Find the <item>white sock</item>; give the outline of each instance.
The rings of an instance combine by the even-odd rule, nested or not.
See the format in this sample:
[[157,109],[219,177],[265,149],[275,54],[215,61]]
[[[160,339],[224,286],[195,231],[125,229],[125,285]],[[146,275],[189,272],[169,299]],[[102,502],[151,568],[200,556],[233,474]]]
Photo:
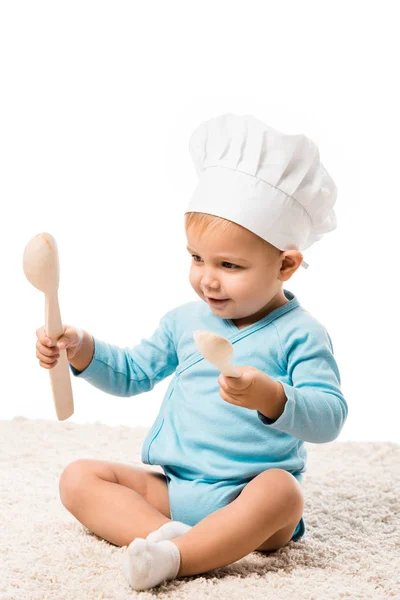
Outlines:
[[171,521],[166,523],[158,529],[150,533],[146,538],[147,540],[152,542],[156,542],[173,539],[182,535],[191,529],[192,527],[182,522],[178,521]]
[[173,579],[177,576],[180,566],[181,559],[179,549],[173,542],[166,540],[160,542],[154,543],[142,538],[136,538],[128,547],[123,567],[123,573],[128,582],[134,590],[139,591],[149,589],[156,586],[165,581]]

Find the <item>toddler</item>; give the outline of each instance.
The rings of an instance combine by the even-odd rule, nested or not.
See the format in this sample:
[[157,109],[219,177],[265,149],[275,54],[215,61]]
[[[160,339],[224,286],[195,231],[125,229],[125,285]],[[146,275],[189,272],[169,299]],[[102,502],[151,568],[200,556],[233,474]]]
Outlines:
[[[273,551],[304,536],[302,477],[306,469],[307,452],[303,442],[324,443],[337,439],[347,417],[348,407],[340,388],[340,376],[330,337],[324,326],[301,306],[294,294],[282,286],[301,267],[308,268],[301,252],[335,227],[336,186],[320,162],[317,146],[304,135],[285,135],[251,116],[226,114],[202,123],[190,137],[190,151],[200,179],[184,215],[188,250],[191,256],[190,283],[200,298],[166,312],[152,336],[134,347],[121,349],[98,339],[79,328],[64,326],[64,333],[55,347],[43,327],[37,330],[37,355],[43,368],[54,368],[60,348],[66,348],[72,374],[115,396],[133,396],[151,390],[160,381],[174,373],[156,419],[142,444],[141,459],[145,465],[160,465],[162,472],[110,462],[82,459],[68,465],[60,478],[60,498],[67,509],[85,526],[114,545],[127,546],[123,573],[134,590],[150,589],[169,579],[199,574],[235,562],[253,551]],[[241,372],[240,378],[225,377],[197,351],[192,334],[199,328],[226,337],[234,346],[233,362]]]

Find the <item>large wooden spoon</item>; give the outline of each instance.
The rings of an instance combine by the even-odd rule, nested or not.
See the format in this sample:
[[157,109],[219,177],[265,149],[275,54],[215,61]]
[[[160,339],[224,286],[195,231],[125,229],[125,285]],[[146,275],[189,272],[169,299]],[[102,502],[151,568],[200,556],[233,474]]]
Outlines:
[[240,377],[242,372],[230,363],[230,359],[233,354],[234,349],[232,344],[225,338],[214,333],[202,330],[196,330],[193,335],[196,346],[198,350],[203,356],[207,360],[217,367],[220,372],[225,376],[234,377]]
[[[47,336],[52,340],[54,347],[63,333],[63,329],[58,301],[59,273],[59,264],[57,246],[54,237],[48,233],[41,233],[32,238],[25,248],[23,258],[23,269],[26,277],[33,286],[45,293],[45,328]],[[70,417],[74,412],[73,396],[66,349],[61,349],[59,360],[56,366],[49,370],[54,403],[58,420],[62,421]]]

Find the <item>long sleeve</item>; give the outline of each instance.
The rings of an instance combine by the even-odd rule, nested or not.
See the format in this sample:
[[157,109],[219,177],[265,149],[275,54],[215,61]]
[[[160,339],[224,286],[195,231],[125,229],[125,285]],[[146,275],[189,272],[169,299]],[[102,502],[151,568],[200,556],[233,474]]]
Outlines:
[[340,388],[340,376],[338,366],[334,357],[332,344],[328,332],[321,326],[312,326],[309,331],[298,331],[290,337],[286,353],[287,371],[289,383],[279,380],[283,387],[287,398],[283,413],[277,420],[272,421],[257,410],[259,419],[270,427],[291,435],[300,440],[315,443],[324,443],[332,441],[337,438],[343,426],[348,414],[348,407]]
[[94,354],[91,362],[85,370],[79,372],[73,366],[69,365],[73,375],[86,380],[94,386],[103,391],[112,395],[126,397],[136,395],[151,390],[154,385],[174,372],[178,364],[178,359],[172,334],[169,327],[170,323],[170,313],[167,313],[161,320],[158,327],[150,338],[141,339],[141,343],[131,348],[120,348],[116,346],[94,338]]

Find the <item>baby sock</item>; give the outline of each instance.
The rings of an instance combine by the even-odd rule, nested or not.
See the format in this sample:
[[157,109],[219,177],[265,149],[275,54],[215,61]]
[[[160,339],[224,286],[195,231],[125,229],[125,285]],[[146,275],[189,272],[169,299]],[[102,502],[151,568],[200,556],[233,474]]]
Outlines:
[[176,578],[179,571],[181,559],[178,547],[172,542],[167,540],[155,543],[150,542],[146,539],[140,538],[136,538],[129,546],[126,553],[126,557],[123,566],[123,573],[128,582],[134,590],[139,591],[149,589],[156,586],[165,581]]
[[156,542],[173,539],[182,535],[192,528],[190,526],[185,524],[185,523],[177,521],[169,521],[162,526],[158,529],[150,533],[146,538],[147,540],[152,542]]

